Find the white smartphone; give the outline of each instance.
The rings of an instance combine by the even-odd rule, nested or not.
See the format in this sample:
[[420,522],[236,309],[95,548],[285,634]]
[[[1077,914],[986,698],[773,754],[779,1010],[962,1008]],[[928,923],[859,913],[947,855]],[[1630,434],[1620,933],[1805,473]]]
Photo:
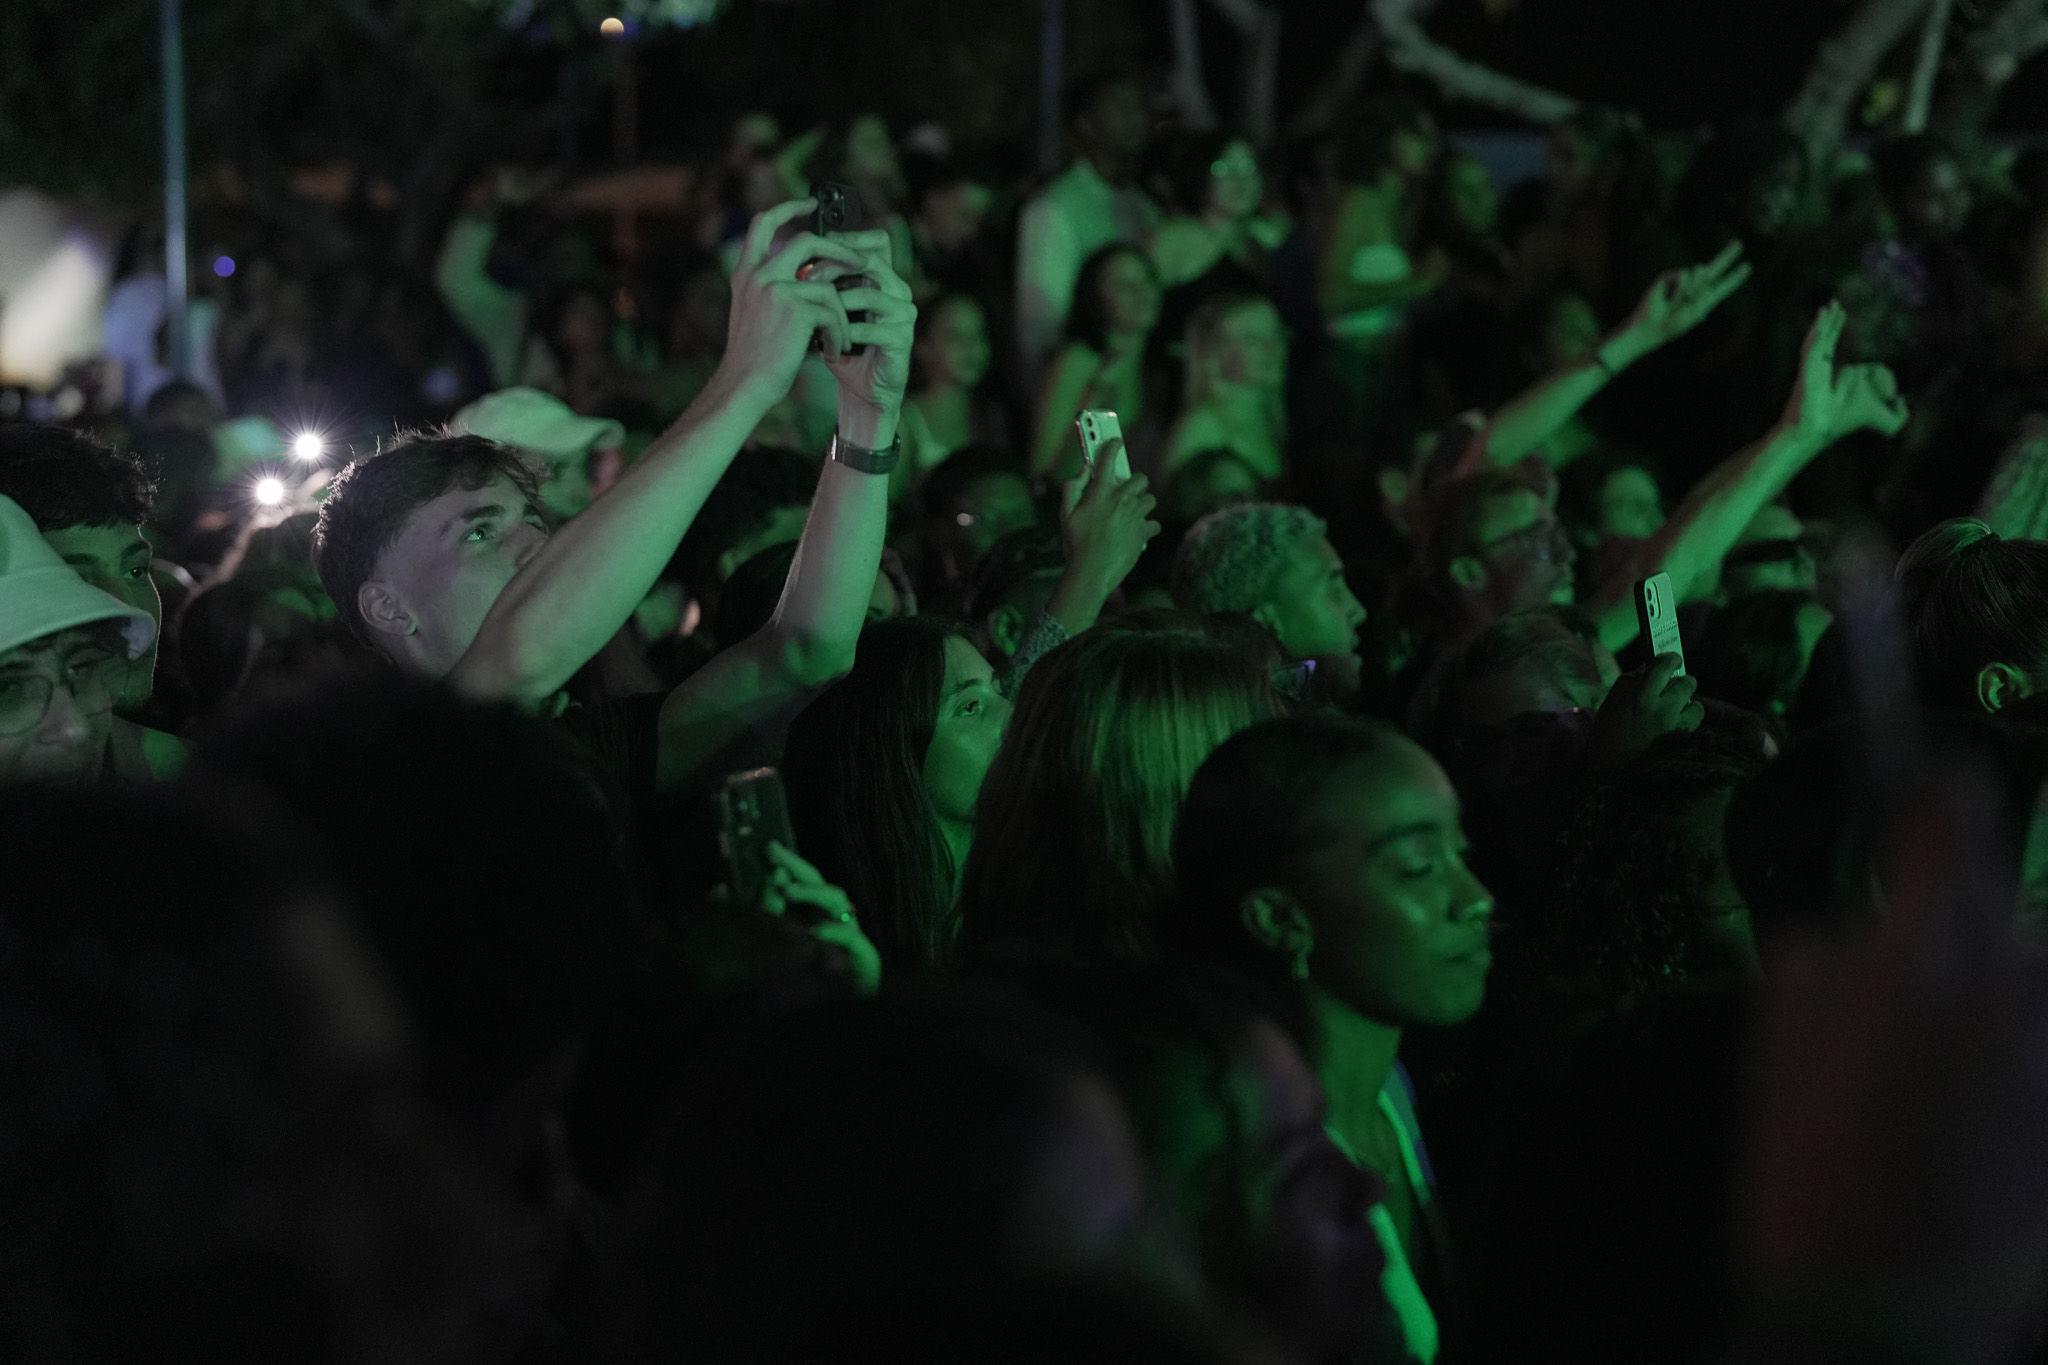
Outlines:
[[1673,654],[1679,657],[1678,676],[1685,673],[1683,650],[1677,615],[1677,604],[1671,578],[1668,573],[1659,573],[1636,584],[1634,594],[1641,634],[1653,657],[1664,654]]
[[[1076,421],[1081,435],[1084,457],[1091,470],[1095,469],[1100,451],[1113,439],[1120,439],[1122,435],[1117,413],[1109,410],[1083,410]],[[1113,476],[1120,482],[1132,478],[1132,473],[1127,452],[1120,443],[1114,458]]]

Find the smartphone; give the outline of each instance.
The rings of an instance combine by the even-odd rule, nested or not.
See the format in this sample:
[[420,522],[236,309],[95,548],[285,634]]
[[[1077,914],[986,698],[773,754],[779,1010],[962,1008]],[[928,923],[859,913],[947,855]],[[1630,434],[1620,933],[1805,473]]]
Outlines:
[[767,846],[772,840],[795,852],[796,846],[782,780],[773,766],[728,774],[717,793],[720,822],[720,847],[727,865],[728,885],[733,904],[758,908],[773,866],[768,857]]
[[[1119,418],[1113,410],[1084,410],[1078,415],[1077,424],[1081,435],[1084,457],[1091,471],[1096,468],[1099,454],[1109,442],[1122,436]],[[1127,451],[1120,445],[1116,453],[1114,463],[1114,477],[1120,482],[1130,479],[1132,474]]]
[[[809,189],[815,205],[810,221],[811,230],[821,236],[858,230],[863,226],[860,195],[855,187],[836,182],[816,182]],[[853,276],[836,280],[836,288],[842,291],[863,285],[865,277]],[[869,321],[869,314],[862,311],[849,314],[849,322]],[[850,347],[846,354],[856,356],[866,353],[866,344],[857,344]],[[822,338],[813,338],[812,350],[822,350]]]
[[1634,597],[1641,636],[1652,656],[1671,654],[1679,657],[1678,676],[1685,674],[1683,650],[1677,615],[1677,603],[1670,574],[1659,573],[1635,584]]

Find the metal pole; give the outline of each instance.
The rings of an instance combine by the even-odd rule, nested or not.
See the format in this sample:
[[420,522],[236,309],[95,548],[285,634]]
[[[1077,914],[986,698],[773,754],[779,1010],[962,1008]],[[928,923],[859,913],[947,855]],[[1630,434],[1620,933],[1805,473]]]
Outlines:
[[1041,0],[1041,45],[1039,81],[1039,102],[1038,159],[1040,172],[1050,175],[1059,169],[1062,149],[1063,27],[1063,0]]
[[1924,22],[1902,120],[1903,131],[1909,134],[1923,133],[1926,129],[1952,7],[1952,0],[1933,0]]
[[190,377],[190,358],[186,353],[186,320],[188,303],[184,87],[180,0],[160,0],[160,39],[163,100],[166,298],[171,370],[179,379]]

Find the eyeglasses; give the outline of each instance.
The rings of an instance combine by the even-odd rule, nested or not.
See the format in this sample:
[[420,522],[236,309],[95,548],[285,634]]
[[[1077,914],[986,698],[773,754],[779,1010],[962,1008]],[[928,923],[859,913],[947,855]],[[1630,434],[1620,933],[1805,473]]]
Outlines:
[[68,692],[82,714],[95,717],[111,709],[118,686],[126,671],[127,661],[116,654],[96,652],[78,654],[63,662],[61,679],[29,674],[0,678],[0,736],[16,737],[34,730],[43,721],[58,686]]

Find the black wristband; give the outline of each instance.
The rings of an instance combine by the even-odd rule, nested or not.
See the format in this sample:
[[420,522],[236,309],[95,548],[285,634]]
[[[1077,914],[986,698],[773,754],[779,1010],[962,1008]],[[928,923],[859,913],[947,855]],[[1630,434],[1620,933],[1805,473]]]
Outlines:
[[900,432],[890,446],[879,449],[865,448],[848,443],[835,431],[827,450],[827,458],[860,472],[878,475],[886,475],[893,471],[901,456],[901,440]]

